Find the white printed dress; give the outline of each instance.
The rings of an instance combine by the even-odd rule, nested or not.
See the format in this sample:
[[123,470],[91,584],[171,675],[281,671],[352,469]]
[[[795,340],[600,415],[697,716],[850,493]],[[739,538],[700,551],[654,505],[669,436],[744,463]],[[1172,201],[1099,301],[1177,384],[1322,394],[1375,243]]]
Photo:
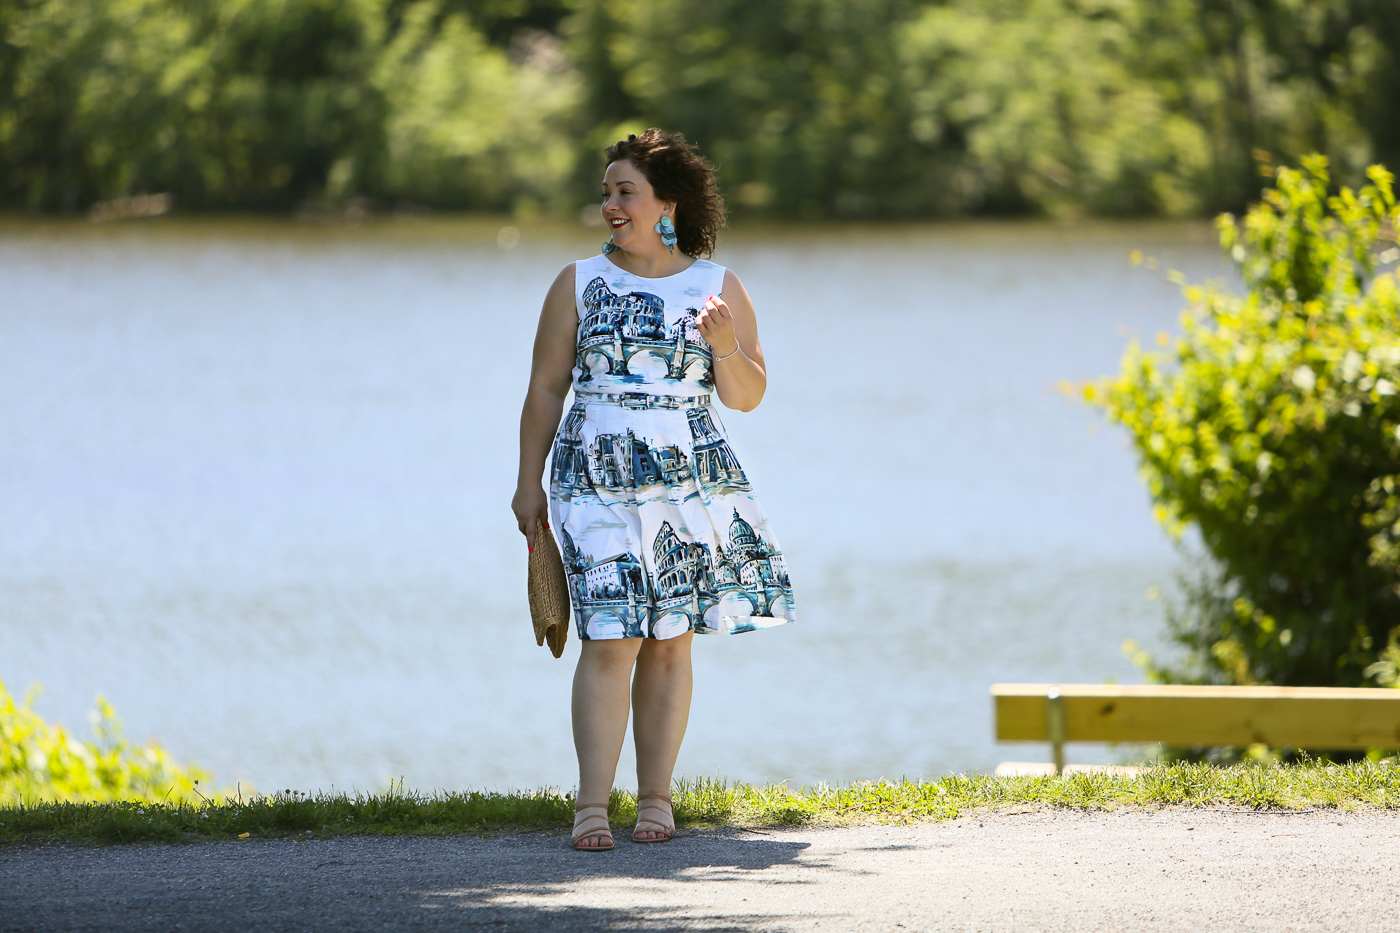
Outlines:
[[697,328],[696,315],[711,295],[720,295],[726,269],[703,259],[671,277],[647,278],[631,275],[602,255],[576,263],[576,298],[580,324],[573,380],[574,400],[555,437],[550,478],[550,515],[562,552],[581,639],[668,638],[685,633],[739,633],[795,620],[793,593],[784,559],[709,397],[713,386],[712,352]]

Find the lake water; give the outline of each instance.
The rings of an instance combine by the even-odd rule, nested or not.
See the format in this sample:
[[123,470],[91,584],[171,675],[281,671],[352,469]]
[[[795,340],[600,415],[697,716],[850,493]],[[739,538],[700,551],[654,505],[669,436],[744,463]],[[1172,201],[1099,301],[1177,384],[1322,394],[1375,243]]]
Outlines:
[[[427,219],[347,226],[236,220],[91,224],[0,222],[0,677],[13,692],[42,682],[41,713],[84,731],[94,693],[111,699],[135,739],[155,738],[178,755],[261,789],[382,789],[392,777],[417,788],[572,786],[575,776],[567,708],[577,638],[560,661],[532,643],[524,585],[526,551],[508,508],[516,469],[516,426],[540,299],[560,265],[596,251],[600,233],[577,226],[522,225],[518,241],[495,220]],[[926,776],[1048,756],[1046,748],[994,743],[988,686],[996,681],[1141,681],[1120,643],[1159,641],[1163,611],[1147,590],[1171,587],[1178,557],[1155,523],[1123,434],[1055,385],[1113,372],[1129,337],[1176,330],[1181,298],[1162,270],[1178,267],[1194,280],[1228,272],[1204,224],[973,224],[938,226],[737,229],[716,258],[740,273],[756,303],[771,382],[762,407],[725,420],[787,554],[802,621],[770,631],[697,640],[695,706],[678,773],[799,782]],[[1071,761],[1110,761],[1122,751],[1075,745]],[[1163,260],[1157,272],[1127,262],[1133,247]],[[629,742],[619,784],[634,785]]]

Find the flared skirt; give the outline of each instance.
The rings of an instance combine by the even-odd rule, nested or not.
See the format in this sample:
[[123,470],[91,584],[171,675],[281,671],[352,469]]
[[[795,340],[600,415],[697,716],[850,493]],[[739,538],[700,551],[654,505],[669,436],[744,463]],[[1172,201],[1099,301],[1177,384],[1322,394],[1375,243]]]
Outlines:
[[670,638],[685,633],[739,633],[795,621],[794,595],[783,555],[715,409],[704,400],[647,397],[642,408],[584,397],[575,399],[555,438],[549,482],[551,522],[563,555],[577,628],[581,639]]

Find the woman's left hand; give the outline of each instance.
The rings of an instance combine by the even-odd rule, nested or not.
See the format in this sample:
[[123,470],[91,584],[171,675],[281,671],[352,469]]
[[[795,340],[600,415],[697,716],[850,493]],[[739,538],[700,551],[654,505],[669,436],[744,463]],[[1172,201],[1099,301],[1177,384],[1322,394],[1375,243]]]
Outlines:
[[738,346],[738,340],[735,333],[733,316],[727,304],[719,296],[711,296],[697,315],[697,326],[716,358],[730,355]]

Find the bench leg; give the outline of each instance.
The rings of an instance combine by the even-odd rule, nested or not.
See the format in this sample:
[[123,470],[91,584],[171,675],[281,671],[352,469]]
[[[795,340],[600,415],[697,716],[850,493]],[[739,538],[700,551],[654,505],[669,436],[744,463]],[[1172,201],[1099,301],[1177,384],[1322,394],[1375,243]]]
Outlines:
[[1062,775],[1065,767],[1064,746],[1066,734],[1065,713],[1062,699],[1058,688],[1053,688],[1048,692],[1046,709],[1047,723],[1047,735],[1051,743],[1052,758],[1056,776]]

